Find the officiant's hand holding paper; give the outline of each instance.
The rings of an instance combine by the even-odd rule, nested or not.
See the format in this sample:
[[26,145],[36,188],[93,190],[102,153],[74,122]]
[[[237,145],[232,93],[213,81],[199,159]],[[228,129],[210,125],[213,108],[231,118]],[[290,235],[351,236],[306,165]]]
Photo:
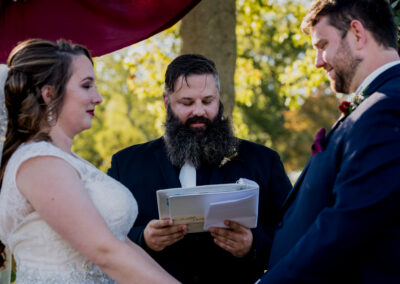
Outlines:
[[218,184],[190,187],[184,189],[178,188],[158,190],[157,195],[158,206],[160,219],[166,218],[170,218],[174,220],[174,224],[188,224],[188,233],[207,231],[210,226],[217,226],[226,227],[223,220],[231,220],[249,228],[257,227],[259,187],[255,182],[244,179],[240,179],[237,183],[225,184]]
[[231,220],[236,222],[245,227],[250,228],[254,228],[257,226],[258,200],[257,195],[253,193],[249,193],[248,195],[242,198],[235,200],[231,200],[211,203],[207,206],[204,224],[204,229],[207,230],[210,226],[227,228],[228,227],[224,224],[224,220]]
[[236,222],[228,220],[225,220],[224,224],[228,229],[216,227],[209,227],[209,231],[214,238],[214,242],[223,249],[229,252],[234,256],[240,258],[246,256],[250,252],[252,245],[253,241],[253,237],[252,233],[250,229],[243,226]]
[[182,239],[187,232],[187,225],[183,224],[175,225],[172,219],[164,219],[160,220],[151,220],[144,229],[143,236],[146,246],[155,251],[162,251],[166,247],[171,245]]

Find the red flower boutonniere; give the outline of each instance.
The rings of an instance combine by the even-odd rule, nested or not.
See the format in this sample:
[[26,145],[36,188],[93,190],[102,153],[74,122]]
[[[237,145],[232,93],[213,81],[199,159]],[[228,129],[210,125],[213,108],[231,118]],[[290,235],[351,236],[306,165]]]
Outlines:
[[348,115],[349,111],[350,111],[351,103],[347,101],[344,101],[340,104],[339,109],[343,115]]
[[358,105],[366,98],[364,95],[364,94],[367,89],[367,88],[360,93],[354,96],[351,102],[345,101],[344,101],[340,104],[339,109],[341,111],[342,115],[342,117],[348,115],[357,108]]
[[223,158],[219,165],[219,169],[220,168],[237,157],[238,156],[238,152],[235,146],[230,153],[231,154],[229,154]]

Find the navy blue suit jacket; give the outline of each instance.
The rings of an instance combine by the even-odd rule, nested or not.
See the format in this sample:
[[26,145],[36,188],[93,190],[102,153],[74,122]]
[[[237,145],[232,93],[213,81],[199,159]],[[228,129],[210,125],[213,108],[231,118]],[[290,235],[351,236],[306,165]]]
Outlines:
[[400,66],[398,65],[382,73],[370,84],[365,92],[366,98],[349,116],[335,124],[324,140],[324,150],[311,158],[284,204],[284,214],[275,236],[270,258],[270,268],[259,283],[400,283]]
[[266,147],[244,140],[240,140],[238,157],[220,168],[216,166],[212,168],[200,168],[197,172],[197,184],[215,184],[236,182],[240,178],[248,178],[258,183],[260,187],[258,228],[252,229],[254,242],[251,253],[243,258],[237,258],[217,246],[208,232],[187,234],[182,240],[166,248],[160,252],[155,252],[146,247],[145,243],[142,239],[143,230],[150,220],[159,218],[156,197],[156,190],[168,188],[180,187],[179,170],[172,165],[168,159],[163,138],[159,138],[144,144],[132,146],[121,151],[113,156],[109,175],[117,179],[130,189],[139,204],[139,215],[129,234],[130,239],[140,245],[159,263],[171,274],[184,283],[254,283],[263,273],[266,268],[272,242],[273,230],[277,223],[280,210],[291,186],[279,157],[277,153]]

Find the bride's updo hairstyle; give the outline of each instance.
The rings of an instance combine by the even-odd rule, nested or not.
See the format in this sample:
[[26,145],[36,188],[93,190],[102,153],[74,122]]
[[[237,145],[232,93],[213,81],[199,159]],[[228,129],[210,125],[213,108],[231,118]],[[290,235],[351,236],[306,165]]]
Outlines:
[[[50,127],[56,123],[58,115],[62,107],[64,99],[66,85],[72,74],[72,61],[75,56],[84,55],[93,63],[90,53],[85,47],[62,40],[55,42],[38,39],[31,39],[20,43],[11,51],[7,63],[9,69],[4,88],[6,109],[8,114],[8,120],[6,136],[2,155],[0,171],[0,185],[2,182],[5,169],[8,161],[16,149],[23,143],[29,141],[51,141],[50,137],[48,133]],[[53,91],[51,103],[46,105],[41,95],[41,91],[44,86],[51,86]],[[0,269],[4,264],[4,246],[0,241]]]

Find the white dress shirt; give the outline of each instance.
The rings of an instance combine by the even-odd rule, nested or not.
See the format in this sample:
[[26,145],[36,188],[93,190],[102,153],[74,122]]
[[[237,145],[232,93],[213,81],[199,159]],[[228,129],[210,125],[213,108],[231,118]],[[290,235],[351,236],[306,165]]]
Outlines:
[[180,171],[179,178],[181,185],[182,188],[188,187],[192,187],[196,186],[196,170],[194,166],[191,163],[185,162]]

